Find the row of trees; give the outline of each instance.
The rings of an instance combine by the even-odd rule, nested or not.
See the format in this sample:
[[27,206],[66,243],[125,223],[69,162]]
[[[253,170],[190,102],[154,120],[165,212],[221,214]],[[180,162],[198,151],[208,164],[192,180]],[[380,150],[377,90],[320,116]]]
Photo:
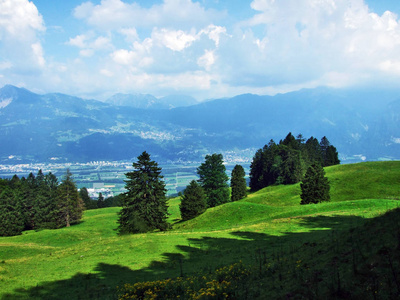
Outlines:
[[117,207],[122,205],[122,199],[124,196],[124,194],[120,194],[116,196],[112,197],[104,198],[104,197],[101,192],[99,194],[97,200],[91,199],[89,195],[89,193],[86,187],[84,187],[79,190],[79,194],[84,203],[86,209],[95,209],[109,207]]
[[[161,174],[161,169],[156,162],[151,160],[148,152],[144,152],[138,157],[138,161],[133,163],[133,171],[126,173],[127,178],[125,187],[127,190],[123,199],[123,209],[119,212],[118,227],[120,233],[139,233],[157,229],[163,231],[169,229],[169,224],[167,223],[168,211],[165,183]],[[198,181],[193,180],[186,188],[181,198],[180,209],[182,220],[186,220],[191,219],[203,213],[207,208],[217,206],[230,201],[235,201],[247,196],[247,189],[244,170],[242,166],[238,165],[232,170],[231,187],[232,189],[230,194],[225,165],[223,163],[223,158],[221,154],[214,154],[205,156],[205,162],[200,165],[197,170],[199,177]]]
[[182,220],[189,220],[203,213],[208,208],[213,207],[232,201],[236,201],[245,198],[247,195],[247,186],[245,178],[245,172],[242,166],[236,165],[232,171],[231,176],[231,192],[229,189],[227,176],[222,154],[214,154],[205,156],[205,162],[200,165],[197,170],[199,177],[198,183],[193,180],[185,190],[181,198],[180,210]]
[[250,169],[250,186],[251,190],[256,191],[270,185],[279,184],[291,184],[300,182],[303,178],[307,169],[313,164],[317,164],[323,167],[339,164],[338,153],[336,149],[329,141],[326,137],[323,137],[320,142],[315,138],[311,137],[306,141],[301,134],[296,138],[290,133],[282,140],[277,144],[272,140],[266,145],[255,153]]
[[60,184],[55,175],[50,172],[45,176],[40,169],[35,177],[31,172],[28,177],[19,179],[16,175],[10,180],[4,179],[0,179],[0,236],[9,236],[21,234],[25,230],[30,230],[35,229],[69,227],[71,224],[79,222],[82,216],[84,205],[80,197],[76,186],[73,180],[72,175],[68,169]]

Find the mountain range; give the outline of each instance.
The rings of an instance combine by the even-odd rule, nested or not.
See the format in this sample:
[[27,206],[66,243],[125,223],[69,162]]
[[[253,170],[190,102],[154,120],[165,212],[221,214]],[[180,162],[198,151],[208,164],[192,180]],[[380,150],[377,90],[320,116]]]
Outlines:
[[259,149],[273,138],[277,143],[290,132],[294,135],[301,134],[306,138],[313,136],[319,139],[325,135],[338,150],[342,162],[351,162],[361,160],[400,159],[400,98],[397,91],[361,90],[351,90],[324,88],[308,89],[272,96],[262,96],[250,94],[198,103],[191,97],[173,96],[159,99],[151,95],[132,95],[116,94],[105,102],[84,99],[57,93],[39,95],[23,88],[7,85],[0,89],[0,163],[12,163],[17,161],[59,161],[66,162],[102,160],[132,160],[145,150],[160,160],[201,160],[205,154],[228,151],[240,153],[248,149]]

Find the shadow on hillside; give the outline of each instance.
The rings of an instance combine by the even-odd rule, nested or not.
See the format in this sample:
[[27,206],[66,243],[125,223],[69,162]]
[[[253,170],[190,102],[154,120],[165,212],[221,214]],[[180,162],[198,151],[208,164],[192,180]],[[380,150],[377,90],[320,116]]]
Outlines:
[[164,253],[161,260],[152,262],[148,267],[140,270],[133,270],[125,266],[99,263],[93,273],[87,274],[78,273],[69,279],[44,283],[32,288],[15,290],[13,294],[3,295],[2,299],[117,299],[116,287],[121,286],[125,283],[130,283],[182,276],[200,272],[204,274],[212,271],[219,267],[233,263],[241,260],[245,263],[257,264],[260,259],[277,255],[285,255],[289,253],[295,253],[308,245],[322,244],[329,241],[330,237],[327,231],[336,232],[364,224],[365,219],[354,216],[320,216],[304,218],[302,224],[305,228],[312,229],[308,232],[287,233],[283,232],[281,236],[274,236],[262,233],[252,232],[232,232],[232,238],[217,238],[205,236],[201,238],[189,238],[186,245],[178,245],[177,248],[183,253]]

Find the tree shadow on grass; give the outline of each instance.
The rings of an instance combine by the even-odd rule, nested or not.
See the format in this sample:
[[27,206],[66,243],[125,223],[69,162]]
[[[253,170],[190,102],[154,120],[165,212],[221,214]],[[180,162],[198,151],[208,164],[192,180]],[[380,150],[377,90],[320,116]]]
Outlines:
[[[25,289],[23,288],[15,290],[12,294],[3,295],[1,299],[117,299],[117,286],[121,286],[126,283],[131,283],[184,276],[198,273],[205,274],[213,272],[216,268],[240,261],[253,265],[272,257],[288,255],[292,255],[292,261],[296,260],[296,252],[316,243],[329,242],[327,231],[333,231],[338,232],[365,223],[365,219],[355,216],[319,216],[302,218],[302,226],[313,230],[306,232],[286,232],[279,236],[274,236],[262,233],[237,231],[231,233],[232,238],[218,238],[205,236],[201,238],[187,238],[188,245],[177,245],[179,253],[164,253],[161,260],[154,260],[148,267],[138,270],[133,270],[126,266],[99,263],[92,273],[87,274],[79,273],[68,279],[43,283],[35,287]],[[319,255],[316,249],[312,255]]]

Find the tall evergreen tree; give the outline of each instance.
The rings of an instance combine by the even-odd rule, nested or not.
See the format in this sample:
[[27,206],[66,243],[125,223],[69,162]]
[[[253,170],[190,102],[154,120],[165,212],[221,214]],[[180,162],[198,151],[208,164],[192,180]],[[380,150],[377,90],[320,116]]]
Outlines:
[[103,196],[101,192],[100,192],[98,196],[97,203],[97,207],[100,208],[104,208],[105,206],[105,201]]
[[71,174],[68,168],[62,180],[62,181],[57,190],[57,224],[61,227],[65,226],[68,227],[72,224],[79,222],[83,214],[84,204],[78,193],[77,188]]
[[180,209],[181,215],[182,220],[187,220],[192,219],[206,211],[207,205],[206,196],[202,187],[194,180],[192,180],[185,190],[181,199]]
[[336,165],[340,164],[340,161],[338,157],[338,153],[336,148],[334,146],[330,145],[331,146],[328,146],[326,150],[325,157],[324,166],[329,166]]
[[325,173],[321,165],[317,164],[313,164],[308,168],[303,181],[300,185],[301,189],[301,203],[299,204],[303,204],[318,203],[324,201],[330,201],[330,193],[329,195],[330,186],[328,180],[325,176]]
[[127,178],[125,187],[127,190],[124,200],[123,207],[119,213],[118,228],[120,233],[136,233],[145,232],[156,229],[162,230],[166,230],[170,227],[167,222],[168,208],[167,204],[165,182],[162,180],[161,169],[156,162],[151,160],[148,152],[144,152],[138,157],[138,161],[133,163],[134,171],[126,173]]
[[250,179],[250,183],[249,183],[251,191],[256,191],[266,186],[263,183],[263,176],[265,171],[264,167],[263,158],[263,149],[258,149],[253,158],[252,162],[250,166],[250,173],[249,175]]
[[247,187],[244,168],[240,165],[236,165],[233,169],[231,175],[231,201],[236,201],[244,198],[247,197]]
[[229,201],[229,189],[227,181],[229,179],[226,173],[226,169],[223,163],[223,158],[222,154],[213,154],[211,155],[206,155],[205,162],[200,165],[197,169],[197,173],[200,177],[198,181],[203,188],[207,196],[207,203],[208,207],[214,207],[220,205]]

